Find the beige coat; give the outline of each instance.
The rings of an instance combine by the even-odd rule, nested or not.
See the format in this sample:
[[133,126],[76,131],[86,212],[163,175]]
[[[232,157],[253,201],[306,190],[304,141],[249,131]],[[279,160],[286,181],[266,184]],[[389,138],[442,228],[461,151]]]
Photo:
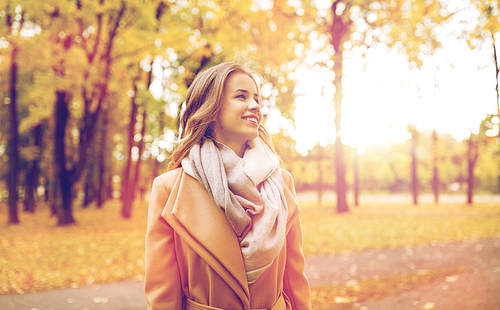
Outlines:
[[[146,257],[145,294],[150,309],[180,310],[185,309],[224,309],[228,310],[271,309],[284,309],[303,310],[311,308],[309,284],[304,274],[305,262],[302,250],[302,234],[300,221],[298,216],[299,210],[295,197],[295,191],[292,176],[282,169],[285,185],[284,191],[288,206],[287,234],[284,246],[272,265],[259,278],[255,283],[248,285],[242,256],[237,237],[225,214],[213,201],[207,192],[199,182],[184,172],[181,167],[161,175],[154,180],[149,207],[148,224],[146,239]],[[186,298],[201,305],[206,305],[211,307],[198,307],[186,306]],[[278,300],[281,296],[285,303],[278,307]]]

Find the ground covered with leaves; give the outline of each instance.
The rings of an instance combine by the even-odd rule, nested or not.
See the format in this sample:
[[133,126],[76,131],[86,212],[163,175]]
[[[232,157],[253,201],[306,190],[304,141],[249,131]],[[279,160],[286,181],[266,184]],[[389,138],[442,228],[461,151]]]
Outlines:
[[[56,218],[50,216],[50,210],[42,204],[35,214],[20,213],[21,224],[12,226],[0,225],[0,294],[15,294],[69,287],[76,287],[89,284],[110,283],[129,279],[142,280],[144,272],[144,243],[147,215],[147,203],[137,204],[133,212],[133,218],[128,220],[121,217],[119,202],[109,202],[103,209],[75,207],[74,214],[78,224],[66,227],[56,227]],[[0,207],[1,218],[6,218],[6,207],[4,203]]]
[[[473,292],[465,293],[468,285],[464,280],[471,277],[486,279],[485,273],[496,274],[500,273],[500,259],[496,259],[500,253],[500,203],[482,203],[471,206],[459,203],[423,204],[416,206],[409,203],[389,203],[373,202],[351,210],[349,214],[336,215],[333,204],[320,207],[314,204],[302,203],[302,218],[304,234],[304,251],[308,260],[308,273],[313,286],[312,291],[313,309],[369,309],[364,306],[368,300],[378,300],[406,294],[411,291],[415,291],[433,284],[439,288],[427,297],[418,298],[414,296],[408,306],[417,309],[437,309],[434,305],[447,305],[450,299],[460,300],[462,295],[481,302]],[[483,281],[478,293],[483,293],[484,301],[497,302],[493,295],[485,293],[498,285],[497,276],[491,276],[493,282]],[[462,292],[461,296],[449,297],[438,292],[447,292],[448,285],[453,285],[456,291]],[[394,303],[389,299],[386,305],[375,309],[391,308]],[[471,309],[483,309],[475,307],[471,302]],[[462,291],[456,287],[464,286]],[[432,301],[423,302],[419,299]]]
[[422,245],[435,243],[456,241],[496,236],[500,234],[500,204],[496,202],[486,202],[469,205],[461,203],[422,203],[416,206],[410,203],[398,203],[378,202],[366,203],[359,207],[352,207],[348,214],[336,214],[334,204],[329,202],[321,206],[311,202],[301,202],[301,217],[304,234],[304,252],[306,256],[313,256],[327,254],[339,254],[354,251]]
[[[69,287],[77,287],[90,284],[109,283],[126,280],[142,281],[144,270],[144,241],[148,203],[142,202],[135,204],[131,221],[120,217],[120,206],[118,202],[110,202],[102,209],[76,207],[74,214],[79,224],[68,227],[55,227],[56,218],[50,217],[49,209],[41,205],[35,214],[21,213],[21,226],[0,226],[0,294],[18,294]],[[375,250],[418,246],[500,236],[500,205],[496,203],[478,203],[472,206],[457,203],[421,204],[416,207],[410,204],[398,203],[366,203],[347,214],[336,215],[333,204],[316,205],[308,202],[300,202],[302,210],[301,217],[304,234],[304,251],[307,258],[333,255],[340,257],[349,253],[363,253]],[[397,290],[411,290],[419,286],[435,282],[451,281],[461,274],[472,272],[466,268],[451,266],[447,268],[414,271],[407,274],[357,278],[334,283],[312,285],[313,309],[349,309],[365,300],[384,297]],[[0,203],[0,217],[6,218],[6,206]]]

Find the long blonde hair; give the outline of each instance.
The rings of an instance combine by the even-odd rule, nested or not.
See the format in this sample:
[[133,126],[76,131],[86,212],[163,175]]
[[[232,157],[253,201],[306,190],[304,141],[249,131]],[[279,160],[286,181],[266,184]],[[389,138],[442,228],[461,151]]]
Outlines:
[[[253,80],[260,95],[259,86],[255,78],[255,74],[251,68],[252,63],[246,61],[244,62],[226,62],[215,66],[199,74],[192,83],[187,92],[186,97],[186,107],[180,118],[180,135],[178,143],[171,156],[168,168],[170,170],[180,167],[182,159],[186,157],[193,146],[197,144],[202,144],[203,138],[211,138],[212,134],[212,127],[217,118],[219,112],[221,108],[221,104],[224,93],[224,85],[229,75],[235,72],[240,72],[246,74]],[[274,152],[271,136],[261,123],[258,130],[260,139]]]

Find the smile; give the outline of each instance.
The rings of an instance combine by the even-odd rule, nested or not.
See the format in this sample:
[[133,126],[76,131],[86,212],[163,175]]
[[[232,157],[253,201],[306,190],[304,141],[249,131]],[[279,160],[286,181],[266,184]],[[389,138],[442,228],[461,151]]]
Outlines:
[[243,119],[253,123],[258,124],[258,122],[259,122],[257,118],[253,117],[244,117]]

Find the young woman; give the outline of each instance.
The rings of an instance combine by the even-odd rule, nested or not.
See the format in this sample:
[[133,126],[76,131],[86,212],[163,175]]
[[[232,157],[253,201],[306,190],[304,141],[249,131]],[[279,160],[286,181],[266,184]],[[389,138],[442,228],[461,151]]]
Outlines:
[[150,200],[146,241],[146,257],[145,294],[150,309],[181,310],[222,309],[233,310],[246,309],[300,310],[311,308],[309,285],[304,273],[305,262],[302,250],[302,233],[293,180],[289,173],[279,168],[279,159],[273,150],[270,137],[262,124],[259,88],[252,72],[245,65],[229,62],[215,66],[198,75],[187,92],[186,107],[180,122],[182,132],[179,144],[173,152],[168,172],[157,177],[154,181]]

